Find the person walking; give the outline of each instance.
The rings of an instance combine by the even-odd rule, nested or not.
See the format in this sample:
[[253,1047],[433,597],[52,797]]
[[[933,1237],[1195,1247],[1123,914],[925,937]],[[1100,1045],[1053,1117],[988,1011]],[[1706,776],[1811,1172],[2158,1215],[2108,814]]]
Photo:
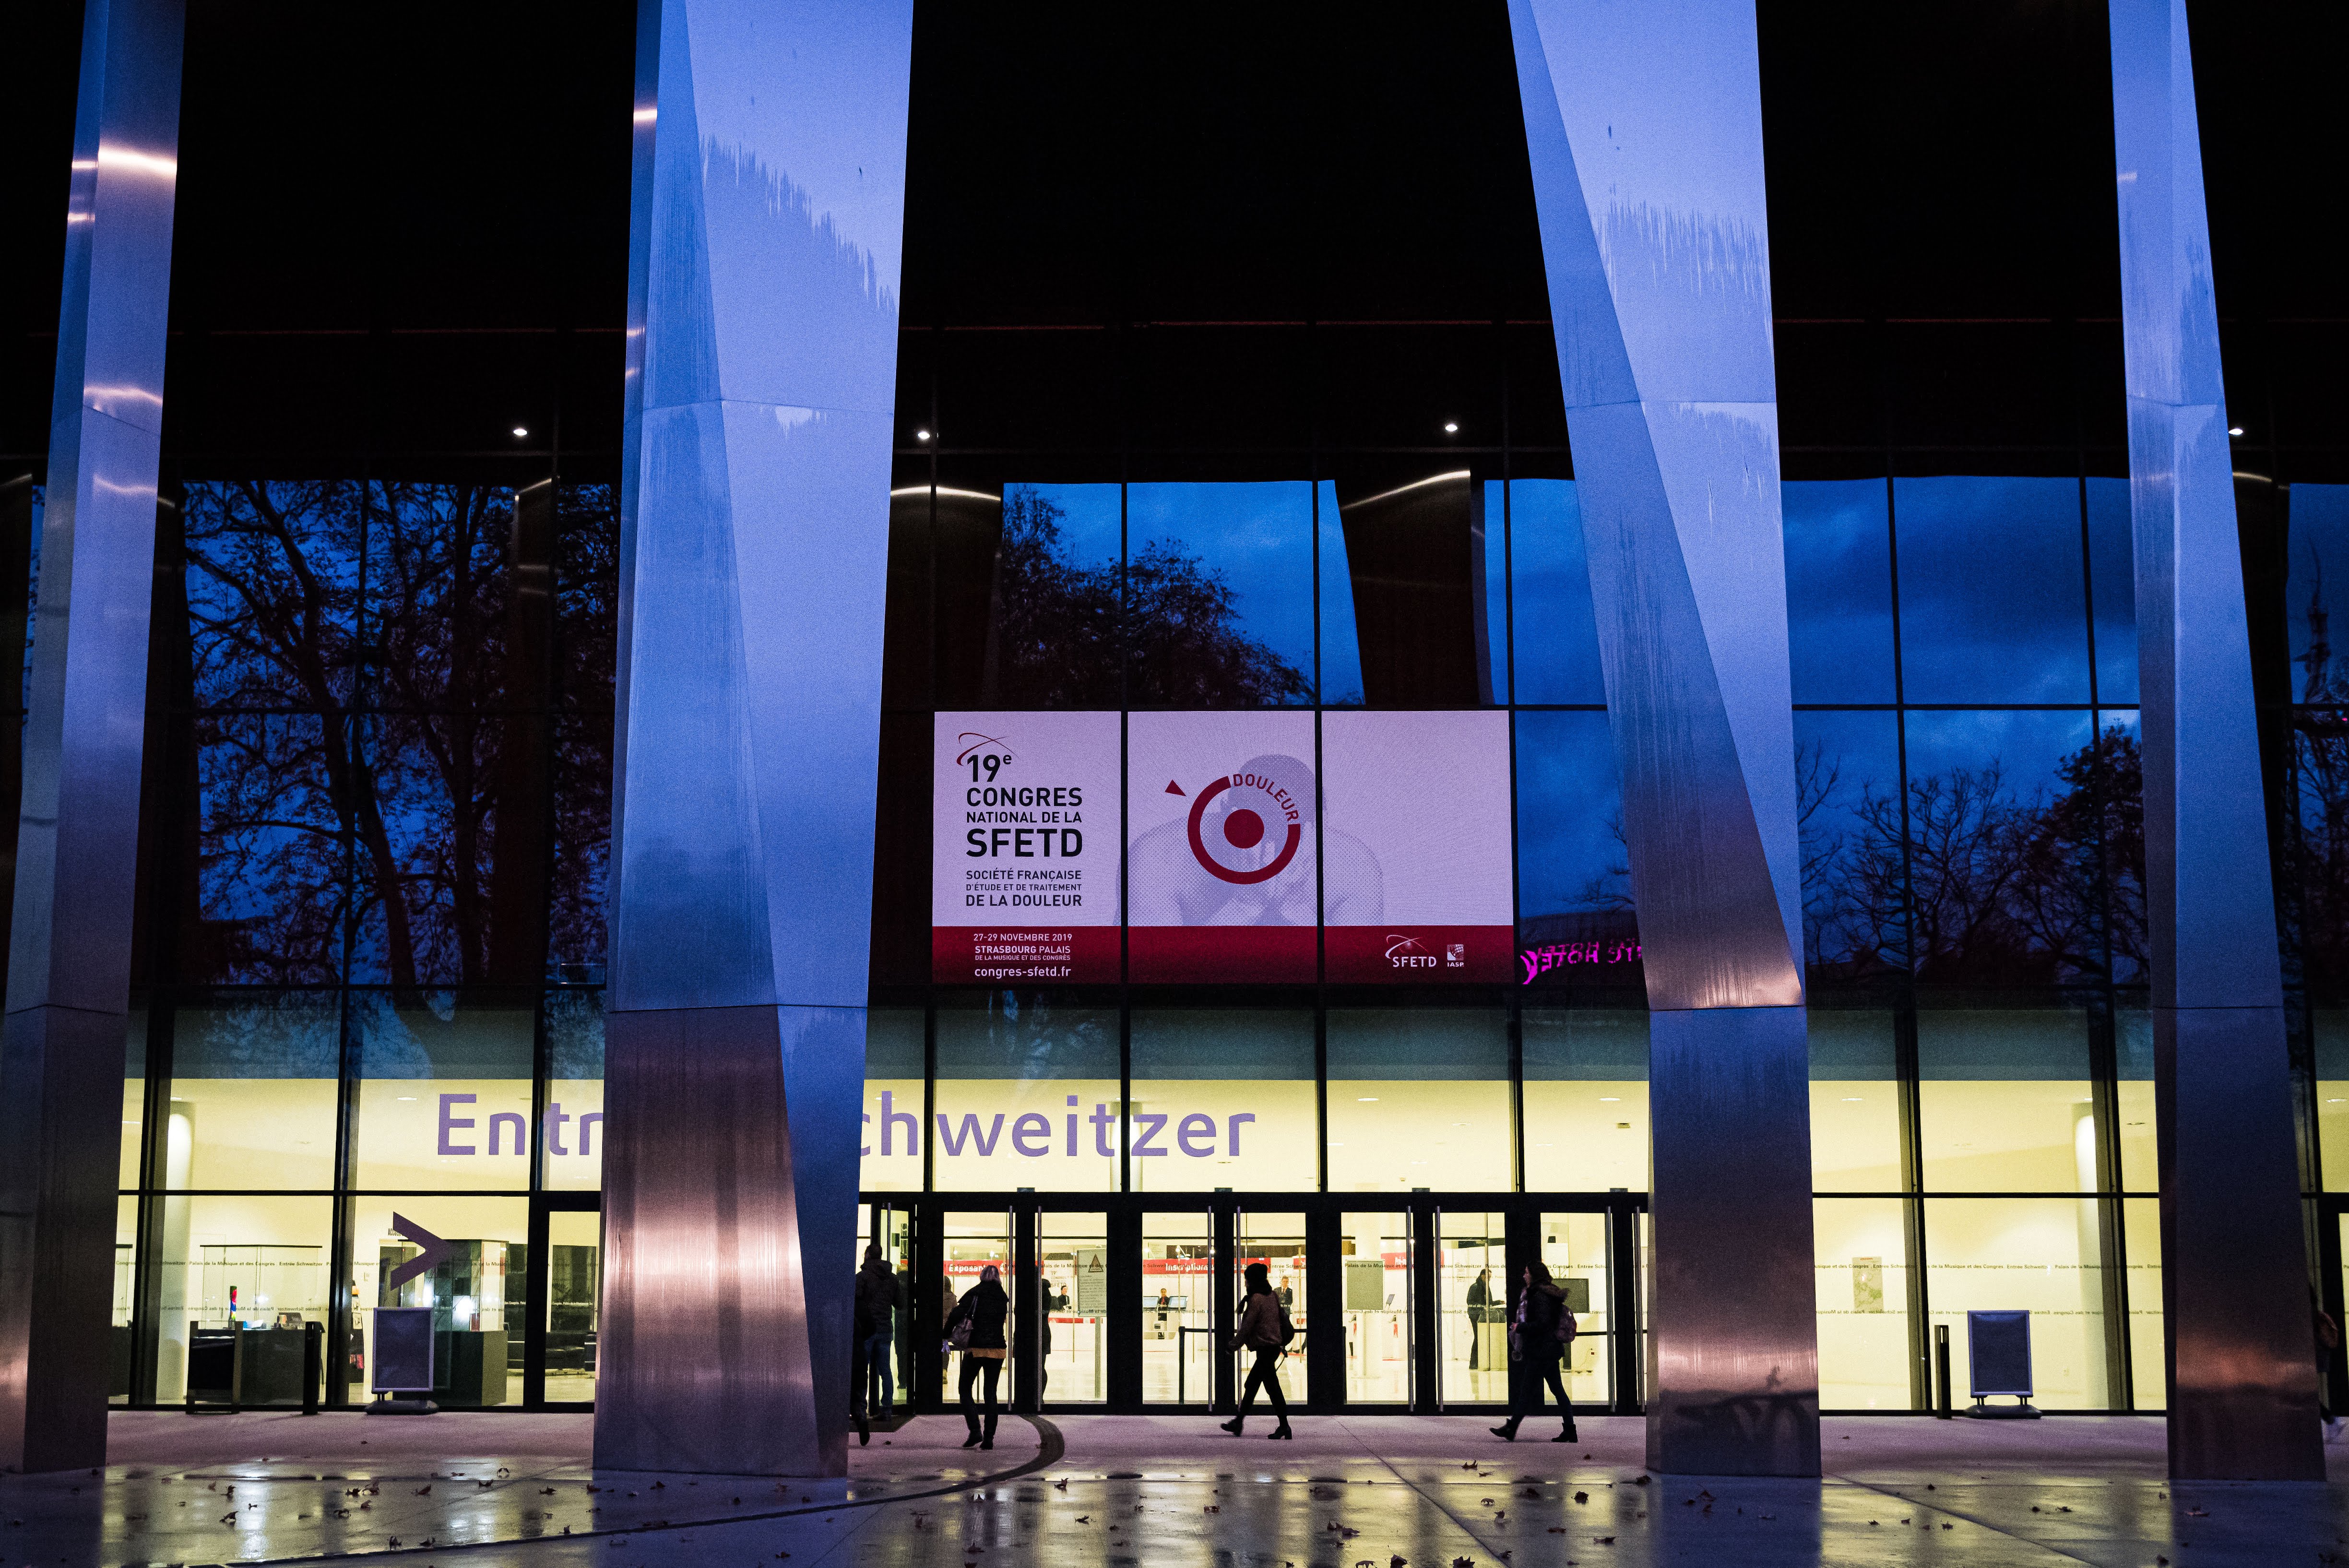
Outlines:
[[856,1348],[851,1370],[856,1385],[852,1407],[861,1446],[870,1445],[869,1414],[885,1415],[895,1400],[891,1366],[896,1298],[896,1279],[877,1244],[869,1244],[854,1283],[853,1332]]
[[1260,1386],[1266,1391],[1279,1425],[1268,1437],[1274,1439],[1293,1438],[1278,1375],[1279,1365],[1295,1330],[1270,1283],[1265,1262],[1250,1262],[1245,1273],[1246,1301],[1235,1337],[1237,1349],[1254,1352],[1255,1361],[1247,1379],[1238,1413],[1222,1428],[1238,1437]]
[[1468,1290],[1466,1299],[1467,1317],[1471,1331],[1468,1366],[1472,1371],[1478,1369],[1485,1324],[1491,1320],[1493,1302],[1490,1282],[1491,1272],[1488,1266],[1481,1270]]
[[1535,1262],[1526,1268],[1519,1300],[1510,1325],[1510,1350],[1516,1379],[1515,1397],[1507,1422],[1490,1429],[1497,1436],[1513,1442],[1525,1416],[1540,1410],[1544,1383],[1556,1397],[1563,1417],[1563,1429],[1553,1442],[1578,1441],[1573,1410],[1563,1381],[1563,1361],[1578,1328],[1573,1314],[1567,1308],[1563,1289],[1555,1283],[1545,1262]]
[[[1009,1300],[999,1281],[999,1270],[993,1263],[984,1267],[979,1282],[964,1294],[945,1324],[948,1347],[961,1350],[959,1402],[968,1432],[963,1447],[991,1449],[998,1422],[999,1379],[1008,1353],[1007,1327]],[[974,1387],[983,1379],[985,1407],[983,1427],[974,1397]],[[968,1329],[957,1345],[957,1330],[966,1324]]]

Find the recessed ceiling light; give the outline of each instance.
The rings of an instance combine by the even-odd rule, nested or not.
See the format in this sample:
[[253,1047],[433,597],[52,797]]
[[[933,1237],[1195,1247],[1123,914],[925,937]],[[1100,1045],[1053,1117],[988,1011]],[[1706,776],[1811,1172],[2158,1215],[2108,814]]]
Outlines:
[[926,429],[920,429],[916,431],[917,441],[927,441],[930,438],[930,431]]
[[523,438],[528,436],[530,431],[525,427],[518,425],[512,430],[512,435],[517,438]]
[[2230,437],[2241,437],[2244,433],[2244,429],[2240,427],[2230,427],[2228,432]]
[[1374,1103],[1378,1100],[1379,1096],[1361,1096],[1358,1097],[1359,1103]]
[[1458,432],[1459,427],[1456,421],[1447,421],[1444,426],[1444,432],[1448,434],[1454,434]]

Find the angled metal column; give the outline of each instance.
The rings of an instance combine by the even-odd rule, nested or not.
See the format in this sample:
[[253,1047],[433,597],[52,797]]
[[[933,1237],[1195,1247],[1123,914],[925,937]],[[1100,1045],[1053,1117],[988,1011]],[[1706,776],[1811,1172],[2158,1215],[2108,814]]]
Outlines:
[[882,637],[911,26],[911,0],[640,0],[632,217],[613,905],[607,1015],[605,1262],[595,1460],[606,1467],[810,1475],[844,1474]]
[[2170,1473],[2178,1479],[2323,1479],[2281,981],[2237,523],[2187,19],[2183,0],[2112,0],[2110,14],[2143,742],[2145,832],[2155,1032]]
[[24,768],[4,1033],[0,1033],[0,1469],[47,1471],[104,1463],[122,1087],[177,152],[183,17],[181,0],[88,0],[66,235],[66,259],[43,524],[41,576]]
[[1806,1476],[1818,1474],[1816,1323],[1799,878],[1758,65],[1752,0],[1510,0],[1515,49],[1623,798],[1623,818],[1651,1009],[1653,1272],[1650,1326],[1649,1464],[1666,1472]]

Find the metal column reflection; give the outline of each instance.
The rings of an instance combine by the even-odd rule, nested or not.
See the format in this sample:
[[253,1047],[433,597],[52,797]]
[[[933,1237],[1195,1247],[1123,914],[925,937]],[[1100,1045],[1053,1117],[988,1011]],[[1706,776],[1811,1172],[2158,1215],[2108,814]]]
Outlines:
[[613,903],[607,1022],[606,1261],[595,1457],[605,1467],[817,1475],[844,1473],[882,638],[911,23],[910,0],[640,0],[632,203]]
[[1816,1359],[1799,876],[1757,49],[1753,8],[1740,0],[1511,0],[1515,48],[1623,797],[1623,820],[1652,1012],[1653,1227],[1649,1463],[1666,1472],[1817,1475]]
[[2239,542],[2186,11],[2182,0],[2113,0],[2110,11],[2143,742],[2144,815],[2155,1035],[2171,1475],[2184,1479],[2322,1479],[2323,1475],[2281,983]]
[[88,0],[66,234],[66,256],[42,537],[42,572],[27,722],[0,1076],[0,1469],[47,1471],[104,1463],[125,1040],[177,151],[183,16],[181,0]]

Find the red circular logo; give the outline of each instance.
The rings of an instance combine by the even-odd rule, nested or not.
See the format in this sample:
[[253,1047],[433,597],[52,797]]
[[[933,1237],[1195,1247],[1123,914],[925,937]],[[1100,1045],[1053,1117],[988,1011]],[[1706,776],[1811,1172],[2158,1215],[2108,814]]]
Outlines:
[[[1204,815],[1208,805],[1232,784],[1230,776],[1221,776],[1197,794],[1188,816],[1188,839],[1195,859],[1216,877],[1236,885],[1252,885],[1268,880],[1288,867],[1301,845],[1301,826],[1295,822],[1288,824],[1286,842],[1270,864],[1252,871],[1235,870],[1219,863],[1207,851],[1202,833]],[[1249,849],[1263,840],[1265,826],[1262,817],[1253,810],[1243,808],[1229,813],[1222,824],[1222,836],[1237,848]]]

